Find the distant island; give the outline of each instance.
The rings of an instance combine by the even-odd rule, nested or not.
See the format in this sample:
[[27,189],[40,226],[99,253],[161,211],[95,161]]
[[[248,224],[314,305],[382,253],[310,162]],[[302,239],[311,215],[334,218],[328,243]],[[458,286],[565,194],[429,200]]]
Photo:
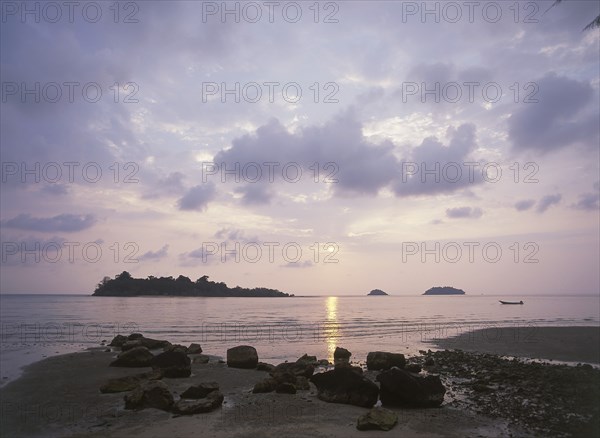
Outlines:
[[426,291],[423,295],[464,295],[465,293],[466,292],[461,289],[457,289],[452,287],[444,286],[446,287],[433,287]]
[[187,277],[181,275],[175,279],[171,276],[158,278],[151,275],[145,279],[132,277],[128,272],[124,271],[113,279],[106,277],[96,287],[93,296],[183,296],[210,297],[286,297],[295,296],[274,289],[256,288],[251,289],[238,287],[230,288],[224,283],[209,281],[206,275],[199,278],[194,282]]
[[385,292],[379,289],[375,289],[368,293],[369,296],[377,296],[377,295],[381,296],[385,296],[389,295]]

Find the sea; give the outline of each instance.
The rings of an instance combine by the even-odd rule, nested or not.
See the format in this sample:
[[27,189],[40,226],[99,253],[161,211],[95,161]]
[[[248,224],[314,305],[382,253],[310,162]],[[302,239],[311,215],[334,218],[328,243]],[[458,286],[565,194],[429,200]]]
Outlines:
[[[489,295],[471,296],[336,296],[273,298],[128,297],[96,297],[88,295],[4,295],[0,297],[0,378],[3,385],[19,376],[24,366],[53,355],[81,351],[108,343],[118,334],[142,333],[146,336],[185,345],[195,342],[201,345],[204,353],[224,357],[228,348],[238,345],[253,345],[257,350],[261,361],[272,363],[294,360],[306,353],[332,361],[336,345],[351,350],[353,359],[364,361],[369,351],[390,351],[413,355],[424,349],[435,349],[436,340],[483,328],[494,328],[488,335],[488,342],[535,342],[536,328],[546,326],[600,326],[600,295],[541,295],[523,296],[524,305],[502,305],[498,300],[515,298]],[[508,340],[505,327],[519,328]]]

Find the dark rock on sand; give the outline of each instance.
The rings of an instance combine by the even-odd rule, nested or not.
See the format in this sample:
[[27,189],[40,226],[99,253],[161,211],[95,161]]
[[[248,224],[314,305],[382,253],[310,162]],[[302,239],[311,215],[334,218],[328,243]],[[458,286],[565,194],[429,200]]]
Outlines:
[[369,352],[367,356],[367,368],[370,370],[386,370],[391,368],[395,366],[401,368],[405,368],[406,360],[403,354],[392,353],[388,352],[374,351],[376,352]]
[[166,352],[180,352],[184,354],[188,354],[188,349],[186,346],[178,344],[171,344],[164,347],[163,346],[163,351]]
[[357,430],[378,430],[389,431],[398,423],[398,417],[396,413],[390,410],[381,407],[371,408],[370,411],[360,416],[357,421]]
[[252,392],[255,393],[267,393],[272,392],[276,389],[277,385],[277,381],[272,378],[268,378],[263,380],[256,383],[254,387]]
[[430,375],[425,377],[417,376],[401,369],[393,368],[378,374],[377,379],[380,383],[380,396],[383,405],[392,405],[412,407],[435,407],[442,404],[446,390],[440,380],[439,376]]
[[110,379],[100,387],[100,393],[114,393],[130,391],[134,389],[143,382],[147,380],[160,380],[162,377],[162,373],[155,371],[117,378]]
[[116,335],[113,339],[109,345],[110,346],[117,347],[121,347],[128,339],[126,336],[122,335]]
[[169,411],[172,407],[174,403],[173,397],[166,384],[161,381],[157,380],[143,383],[124,397],[125,403],[125,409],[135,409],[154,408]]
[[309,380],[306,377],[302,376],[297,376],[296,379],[296,383],[293,385],[295,386],[297,390],[309,390],[310,388]]
[[275,368],[275,366],[274,365],[262,362],[258,362],[256,369],[259,371],[265,371],[270,372],[274,370]]
[[352,354],[351,352],[344,348],[338,347],[337,346],[334,352],[334,360],[337,359],[345,359],[349,360]]
[[308,378],[312,376],[314,372],[314,366],[308,362],[303,361],[301,362],[290,362],[282,363],[276,366],[270,374],[275,377],[279,374],[283,374],[287,373],[292,374],[296,376],[303,376]]
[[123,351],[127,351],[137,347],[143,346],[141,340],[137,339],[135,340],[129,340],[125,342],[121,345],[121,350]]
[[164,340],[158,340],[144,337],[141,333],[134,333],[128,336],[128,341],[137,341],[141,342],[141,345],[151,350],[155,349],[164,348],[172,344],[168,341]]
[[256,350],[254,347],[242,345],[231,348],[227,350],[227,364],[229,367],[236,368],[251,369],[256,367],[258,363],[258,355]]
[[306,354],[303,355],[303,356],[299,358],[296,362],[305,362],[315,366],[318,364],[317,357],[315,356],[310,356]]
[[191,374],[191,360],[186,354],[181,351],[174,350],[164,352],[154,357],[152,361],[152,367],[155,369],[160,369],[164,377],[176,378],[181,377],[189,377]]
[[174,406],[173,411],[178,414],[183,415],[190,415],[209,412],[214,410],[222,405],[224,398],[223,394],[217,390],[211,392],[204,398],[193,400],[180,399]]
[[210,357],[209,356],[200,354],[196,357],[194,357],[193,362],[194,363],[205,364],[209,362],[210,361]]
[[210,393],[214,391],[218,391],[219,387],[218,383],[214,381],[206,381],[208,382],[203,382],[191,386],[181,394],[181,398],[190,399],[198,399],[206,397]]
[[313,375],[310,380],[317,386],[318,392],[318,398],[326,402],[350,404],[363,407],[371,407],[378,401],[379,389],[375,383],[359,374],[350,368],[339,368],[326,372]]
[[414,363],[409,363],[403,368],[407,371],[417,374],[421,372],[422,370],[422,369],[421,365]]
[[200,345],[200,344],[195,343],[191,343],[189,347],[186,349],[188,350],[187,353],[190,354],[199,354],[203,351]]
[[110,366],[119,367],[146,367],[151,366],[151,363],[155,356],[145,347],[140,346],[124,352],[120,353],[114,361],[110,363]]
[[288,394],[295,394],[296,392],[296,388],[294,384],[286,382],[282,382],[282,383],[277,384],[276,391],[277,393]]

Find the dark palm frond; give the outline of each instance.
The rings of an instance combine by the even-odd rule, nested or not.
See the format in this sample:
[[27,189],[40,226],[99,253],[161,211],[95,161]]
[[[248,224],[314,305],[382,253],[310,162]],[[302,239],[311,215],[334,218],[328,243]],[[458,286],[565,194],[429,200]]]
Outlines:
[[[600,15],[598,15],[595,19],[586,26],[584,27],[583,31],[591,30],[592,29],[596,28],[600,28]],[[545,14],[555,6],[564,1],[562,0],[555,0],[553,3],[544,13]]]

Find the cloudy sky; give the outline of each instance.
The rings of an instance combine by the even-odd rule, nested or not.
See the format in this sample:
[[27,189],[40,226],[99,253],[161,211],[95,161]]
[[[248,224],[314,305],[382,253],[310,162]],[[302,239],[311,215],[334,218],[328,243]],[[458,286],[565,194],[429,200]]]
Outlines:
[[102,278],[126,270],[136,277],[185,275],[194,280],[203,275],[232,286],[266,286],[297,294],[364,294],[375,287],[394,294],[416,294],[436,285],[453,285],[473,294],[596,293],[599,288],[599,124],[600,30],[581,31],[600,11],[599,2],[569,0],[549,10],[552,1],[466,2],[341,1],[337,2],[119,2],[82,2],[70,9],[60,3],[3,2],[1,29],[1,217],[2,262],[1,293],[90,293]]

